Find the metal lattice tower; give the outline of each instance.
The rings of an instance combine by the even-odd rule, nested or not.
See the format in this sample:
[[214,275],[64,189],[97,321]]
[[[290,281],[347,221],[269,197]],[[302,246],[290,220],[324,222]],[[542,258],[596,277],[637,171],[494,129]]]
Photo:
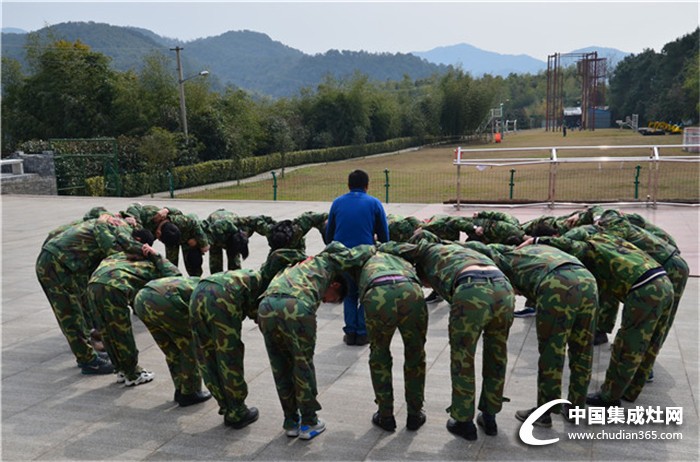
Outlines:
[[563,73],[561,67],[562,58],[577,58],[577,71],[581,79],[581,127],[584,129],[595,130],[595,108],[601,106],[605,100],[606,58],[599,58],[596,51],[588,53],[575,53],[561,54],[557,53],[548,56],[547,78],[546,123],[546,131],[558,131],[563,124]]

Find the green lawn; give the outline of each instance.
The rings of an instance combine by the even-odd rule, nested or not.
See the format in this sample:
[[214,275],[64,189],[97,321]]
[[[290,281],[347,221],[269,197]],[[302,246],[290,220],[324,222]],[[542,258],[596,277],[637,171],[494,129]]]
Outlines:
[[[392,155],[376,156],[301,168],[285,174],[283,179],[277,171],[277,200],[329,201],[345,192],[348,172],[362,168],[370,174],[370,193],[385,201],[388,189],[389,202],[432,203],[457,200],[457,168],[453,165],[454,151],[457,145],[426,148]],[[588,163],[562,163],[557,166],[555,201],[574,201],[635,200],[636,165],[640,165],[636,198],[644,200],[649,192],[649,162],[612,161]],[[479,168],[468,166],[461,167],[461,202],[547,201],[549,188],[549,165],[538,165]],[[569,132],[567,138],[558,133],[535,130],[506,135],[501,144],[461,145],[464,149],[524,147],[660,145],[682,144],[681,136],[666,136],[646,137],[627,130],[608,129],[595,131]],[[659,167],[658,200],[700,201],[700,165],[697,161],[692,163],[678,163],[662,162]],[[204,199],[273,200],[274,194],[272,179],[186,194],[177,194],[177,198]],[[646,148],[628,150],[611,148],[604,151],[589,149],[559,152],[559,158],[588,157],[648,157],[651,151]],[[469,153],[472,159],[506,159],[534,157],[548,159],[549,153],[541,151]],[[677,148],[661,149],[662,155],[694,155]],[[514,170],[511,200],[510,169]],[[387,189],[384,170],[388,170],[389,184]]]

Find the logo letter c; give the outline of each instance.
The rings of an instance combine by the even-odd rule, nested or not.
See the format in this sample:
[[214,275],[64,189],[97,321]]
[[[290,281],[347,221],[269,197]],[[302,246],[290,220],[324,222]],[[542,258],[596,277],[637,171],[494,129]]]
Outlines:
[[549,409],[558,404],[565,404],[563,403],[571,404],[570,401],[563,399],[555,399],[544,404],[532,412],[522,425],[519,431],[519,438],[526,444],[536,446],[540,446],[552,444],[558,442],[560,438],[541,440],[534,437],[533,432],[533,423]]

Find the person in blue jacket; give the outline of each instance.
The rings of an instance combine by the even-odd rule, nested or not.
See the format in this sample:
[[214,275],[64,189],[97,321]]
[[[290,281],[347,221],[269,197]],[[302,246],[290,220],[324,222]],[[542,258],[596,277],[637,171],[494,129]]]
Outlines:
[[[364,170],[355,170],[349,174],[348,179],[349,192],[336,198],[331,205],[326,230],[326,241],[338,241],[350,248],[364,244],[375,244],[375,234],[378,241],[386,243],[389,239],[389,234],[386,214],[380,201],[367,193],[369,182],[369,175]],[[346,279],[348,283],[348,294],[344,300],[344,342],[348,345],[366,345],[368,341],[364,312],[364,307],[360,304],[357,283],[353,276],[346,273]]]

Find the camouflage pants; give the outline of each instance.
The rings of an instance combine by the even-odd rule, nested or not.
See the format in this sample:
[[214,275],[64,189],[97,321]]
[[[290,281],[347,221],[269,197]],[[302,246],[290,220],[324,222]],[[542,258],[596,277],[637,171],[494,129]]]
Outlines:
[[95,315],[102,337],[103,342],[116,371],[121,371],[130,379],[136,378],[136,372],[138,364],[138,353],[132,329],[131,319],[130,300],[123,291],[111,286],[97,283],[90,283],[87,287],[87,296],[88,302]]
[[84,290],[87,280],[86,275],[72,273],[55,259],[51,253],[42,250],[38,257],[35,268],[38,280],[48,300],[63,334],[68,342],[70,348],[75,356],[78,363],[86,363],[94,359],[96,354],[89,340],[89,332],[93,322],[87,320],[93,317],[85,315],[90,312],[84,298]]
[[201,390],[201,376],[199,372],[193,336],[189,321],[189,307],[174,305],[171,300],[149,287],[145,287],[136,294],[134,305],[134,312],[146,326],[159,347],[163,351],[170,374],[176,390],[183,394],[190,394]]
[[[575,406],[584,407],[591,376],[594,320],[597,303],[597,285],[594,277],[586,268],[574,265],[566,265],[551,272],[542,280],[538,288],[536,305],[537,313],[536,324],[539,356],[538,367],[538,388],[537,405],[540,406],[552,400],[561,398],[561,380],[568,344],[568,352],[570,375],[568,394],[568,400]],[[554,407],[551,412],[559,412]]]
[[[667,260],[663,266],[673,286],[674,294],[673,303],[669,310],[661,315],[661,321],[667,325],[667,329],[662,344],[669,332],[674,321],[677,310],[689,276],[689,269],[687,263],[678,253]],[[598,318],[598,331],[611,333],[614,327],[619,308],[619,303],[615,297],[610,294],[600,293],[601,297]]]
[[426,367],[425,352],[424,346],[426,341],[428,314],[422,290],[418,284],[408,281],[368,288],[361,298],[365,308],[366,322],[370,344],[369,364],[372,382],[380,415],[385,416],[394,415],[394,401],[392,379],[392,371],[393,361],[390,348],[391,342],[397,327],[402,338],[404,346],[404,368],[405,396],[408,414],[417,415],[423,408]]
[[[216,245],[211,245],[209,252],[209,262],[210,274],[214,274],[223,271],[224,248]],[[241,259],[239,255],[232,259],[227,257],[227,270],[234,270],[241,269]]]
[[604,383],[601,387],[602,398],[607,401],[624,397],[634,400],[642,390],[660,348],[666,326],[659,322],[662,313],[669,310],[673,300],[673,287],[667,276],[661,276],[630,292],[625,300],[622,315],[622,321],[612,346],[611,356]]
[[[191,247],[187,244],[183,244],[180,246],[166,246],[166,257],[173,265],[178,266],[179,264],[179,259],[180,249],[182,249],[183,256],[189,251],[197,247]],[[189,276],[201,276],[203,272],[202,268],[190,265],[185,262],[185,267],[186,271]]]
[[449,318],[449,331],[451,358],[452,401],[448,411],[451,417],[458,421],[473,421],[475,410],[475,375],[474,358],[478,341],[483,331],[483,344],[482,387],[478,409],[489,414],[496,414],[501,410],[507,362],[507,342],[509,330],[513,320],[514,294],[510,283],[506,278],[498,279],[485,279],[478,277],[478,272],[472,272],[476,277],[465,281],[455,287]]
[[231,421],[240,421],[248,410],[244,402],[249,392],[244,377],[244,353],[245,347],[241,339],[241,332],[243,316],[242,312],[232,301],[230,296],[221,285],[207,281],[200,281],[193,291],[190,302],[190,323],[196,344],[201,373],[205,384],[219,404],[219,413]]
[[596,331],[600,332],[611,333],[613,331],[618,314],[619,308],[619,301],[612,293],[605,291],[601,291],[599,294],[599,298],[598,309],[596,315]]
[[673,303],[668,318],[666,331],[661,342],[664,343],[673,324],[681,298],[685,290],[689,275],[689,268],[686,261],[678,254],[674,254],[663,266],[668,276],[673,285],[674,295]]
[[282,295],[273,295],[263,298],[258,309],[258,323],[264,338],[278,394],[285,418],[294,419],[300,412],[303,424],[316,424],[316,412],[322,408],[317,400],[317,387],[313,358],[316,339],[316,318],[314,309],[301,303],[295,298]]

